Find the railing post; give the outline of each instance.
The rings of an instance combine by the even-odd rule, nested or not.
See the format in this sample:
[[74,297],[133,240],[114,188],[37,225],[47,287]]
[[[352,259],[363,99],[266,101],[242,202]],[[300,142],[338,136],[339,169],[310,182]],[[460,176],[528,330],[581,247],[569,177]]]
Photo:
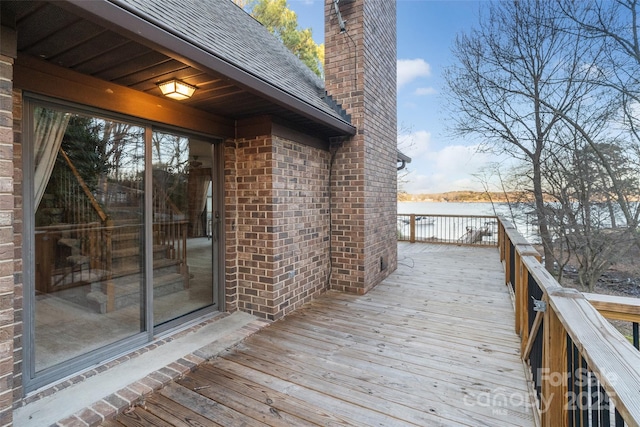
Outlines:
[[416,215],[415,214],[411,214],[410,217],[410,243],[415,243],[416,239],[415,236],[416,226],[415,222],[416,218]]
[[561,322],[550,303],[548,303],[544,314],[543,327],[543,358],[541,378],[542,387],[541,392],[541,413],[542,427],[562,427],[568,425],[568,413],[565,409],[567,380],[567,343],[566,332]]

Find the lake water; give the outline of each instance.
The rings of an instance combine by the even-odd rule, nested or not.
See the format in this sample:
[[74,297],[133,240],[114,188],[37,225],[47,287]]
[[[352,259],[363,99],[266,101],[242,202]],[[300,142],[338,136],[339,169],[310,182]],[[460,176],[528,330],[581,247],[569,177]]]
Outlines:
[[507,209],[503,204],[477,203],[432,202],[398,202],[398,214],[430,214],[453,215],[495,215],[494,206],[499,214],[504,214]]

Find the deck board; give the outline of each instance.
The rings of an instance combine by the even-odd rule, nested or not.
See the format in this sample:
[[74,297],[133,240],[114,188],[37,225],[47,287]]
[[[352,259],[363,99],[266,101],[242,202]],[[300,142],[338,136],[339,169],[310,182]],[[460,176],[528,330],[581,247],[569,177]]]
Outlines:
[[399,269],[365,296],[359,296],[330,292],[249,338],[148,399],[145,408],[139,407],[104,426],[141,425],[308,426],[312,425],[353,426],[534,426],[522,361],[519,357],[519,340],[514,332],[513,307],[508,290],[502,283],[504,275],[496,249],[399,243]]

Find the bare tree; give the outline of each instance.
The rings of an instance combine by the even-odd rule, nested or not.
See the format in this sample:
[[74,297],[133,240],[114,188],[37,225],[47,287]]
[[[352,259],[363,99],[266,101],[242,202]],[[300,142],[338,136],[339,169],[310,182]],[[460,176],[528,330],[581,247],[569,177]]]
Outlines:
[[[559,147],[547,156],[543,167],[548,195],[553,198],[550,222],[556,233],[556,260],[568,262],[572,257],[577,262],[579,283],[592,292],[599,278],[613,263],[629,250],[633,242],[633,230],[628,227],[614,227],[616,217],[620,211],[610,198],[611,181],[603,169],[595,152],[581,137],[575,129],[565,128],[562,140],[566,142],[563,147]],[[610,164],[616,164],[616,173],[621,181],[626,181],[627,191],[634,192],[637,186],[637,178],[629,174],[628,159],[620,146],[614,143],[606,142],[598,144],[599,153],[605,155]],[[560,265],[558,276],[561,278],[563,265]]]
[[[585,57],[585,61],[589,61],[599,68],[599,73],[589,76],[597,84],[611,92],[617,94],[617,101],[610,106],[617,115],[611,119],[609,130],[618,132],[616,144],[622,147],[628,160],[624,163],[637,175],[640,164],[640,116],[637,111],[640,106],[640,25],[638,19],[640,15],[640,3],[636,0],[595,0],[587,2],[577,2],[562,0],[560,4],[564,13],[573,24],[563,29],[568,33],[584,32],[588,34],[590,43],[598,46],[599,51],[605,53],[598,56],[597,60],[592,57]],[[628,171],[622,175],[615,162],[619,159],[607,155],[602,149],[609,147],[598,143],[584,126],[584,123],[563,115],[563,120],[575,129],[589,146],[603,170],[602,174],[610,182],[609,195],[611,202],[619,207],[627,227],[634,230],[640,225],[640,206],[636,203],[640,189],[631,187],[625,176],[629,175]],[[640,248],[640,236],[635,232],[635,243]]]
[[[411,128],[403,124],[398,126],[397,133],[397,150],[405,154],[415,146],[414,136]],[[410,166],[406,165],[403,169],[398,172],[397,179],[398,194],[405,196],[407,193],[404,187],[409,181],[408,176],[411,171]]]
[[482,185],[483,190],[492,206],[494,216],[499,214],[497,207],[492,195],[495,191],[494,184],[496,181],[498,186],[497,192],[501,194],[505,201],[508,212],[508,217],[513,223],[517,223],[519,219],[519,213],[517,207],[520,201],[518,197],[518,193],[514,191],[516,187],[511,183],[507,182],[508,178],[504,176],[503,167],[500,163],[490,163],[472,176]]
[[555,127],[566,125],[560,120],[565,116],[570,116],[577,100],[592,96],[596,84],[586,77],[592,71],[581,59],[588,51],[592,57],[592,46],[584,42],[584,33],[562,31],[567,25],[566,18],[559,10],[557,2],[553,0],[505,2],[490,3],[485,18],[481,20],[478,28],[458,37],[452,50],[459,64],[449,68],[445,77],[450,91],[449,95],[455,132],[462,135],[480,136],[487,150],[508,154],[526,163],[530,172],[530,188],[534,200],[538,226],[545,257],[545,266],[549,271],[553,271],[553,239],[549,227],[544,197],[544,180],[542,166],[546,155],[554,144]]

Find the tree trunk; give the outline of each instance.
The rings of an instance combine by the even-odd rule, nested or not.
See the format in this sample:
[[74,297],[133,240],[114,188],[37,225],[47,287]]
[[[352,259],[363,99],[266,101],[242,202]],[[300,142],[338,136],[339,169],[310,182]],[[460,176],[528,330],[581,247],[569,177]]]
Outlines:
[[537,219],[538,219],[539,233],[542,241],[544,258],[544,267],[551,273],[553,273],[554,260],[553,247],[553,242],[548,225],[548,220],[544,203],[542,184],[542,177],[540,165],[536,162],[533,163],[533,179],[534,195]]

